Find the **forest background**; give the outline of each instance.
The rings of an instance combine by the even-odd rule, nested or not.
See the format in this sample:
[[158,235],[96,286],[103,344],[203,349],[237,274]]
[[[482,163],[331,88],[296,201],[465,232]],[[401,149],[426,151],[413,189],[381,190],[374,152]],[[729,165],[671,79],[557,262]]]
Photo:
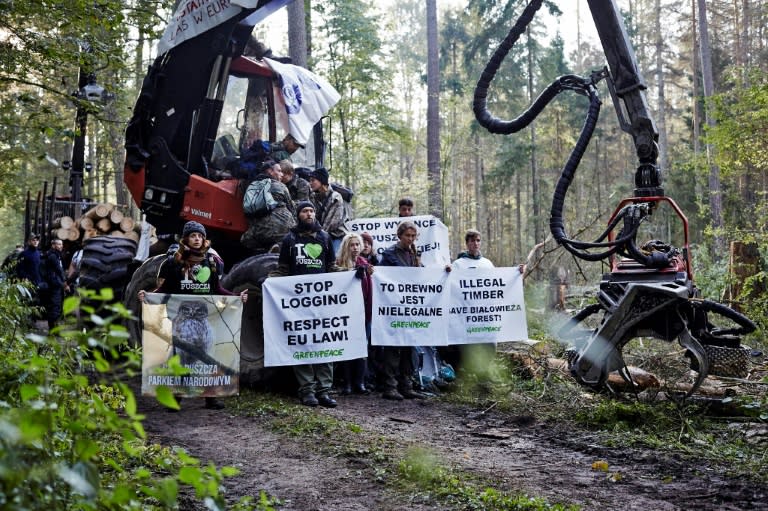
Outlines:
[[[513,136],[491,135],[477,125],[471,110],[472,93],[483,67],[527,3],[520,0],[403,0],[383,3],[370,0],[305,0],[309,67],[331,81],[343,97],[331,113],[331,178],[354,188],[357,217],[396,215],[397,200],[406,194],[415,198],[417,214],[436,213],[450,229],[452,256],[462,249],[464,230],[477,227],[484,235],[484,253],[498,265],[508,266],[524,261],[535,245],[542,244],[531,267],[533,279],[546,281],[556,267],[568,268],[574,284],[596,283],[604,264],[581,265],[548,239],[549,207],[555,183],[583,124],[587,104],[583,97],[564,94],[540,115],[533,126]],[[647,85],[648,98],[659,130],[660,159],[666,192],[688,216],[698,284],[707,296],[718,298],[727,284],[727,243],[734,240],[755,243],[764,255],[768,247],[765,193],[768,179],[768,4],[763,0],[618,0]],[[94,165],[84,177],[83,196],[130,206],[139,215],[122,184],[124,130],[146,69],[155,56],[156,43],[176,2],[169,0],[49,0],[38,2],[0,1],[0,211],[4,228],[0,232],[0,249],[5,253],[22,241],[24,199],[57,176],[60,194],[68,176],[61,163],[72,158],[76,105],[73,98],[81,65],[91,68],[114,100],[89,112],[86,160]],[[513,119],[557,76],[571,73],[586,75],[606,64],[585,0],[549,2],[503,64],[491,88],[488,107],[497,118]],[[606,87],[601,82],[602,116],[566,201],[567,233],[588,241],[599,235],[620,199],[632,195],[636,162],[631,137],[620,131]],[[680,246],[683,238],[675,216],[660,212],[644,234]],[[438,117],[427,125],[428,79],[437,85]],[[279,54],[287,45],[272,31],[260,26],[254,32]],[[429,11],[437,27],[437,52],[427,53]],[[92,51],[82,51],[86,40]]]

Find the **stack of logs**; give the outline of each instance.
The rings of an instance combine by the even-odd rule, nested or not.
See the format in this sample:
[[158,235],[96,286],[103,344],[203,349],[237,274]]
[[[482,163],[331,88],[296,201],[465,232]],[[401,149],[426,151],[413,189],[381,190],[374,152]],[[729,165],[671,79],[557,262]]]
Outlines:
[[[138,242],[141,234],[141,223],[135,221],[130,217],[126,216],[118,209],[114,205],[103,203],[94,206],[77,219],[67,216],[63,216],[54,220],[51,236],[67,241],[83,241],[92,237],[106,235],[128,238]],[[152,227],[150,243],[156,242],[155,231]]]

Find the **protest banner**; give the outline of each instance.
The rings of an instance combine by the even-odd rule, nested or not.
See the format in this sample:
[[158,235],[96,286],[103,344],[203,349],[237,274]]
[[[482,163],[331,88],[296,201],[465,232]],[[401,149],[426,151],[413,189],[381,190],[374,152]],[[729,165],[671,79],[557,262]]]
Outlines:
[[265,366],[284,366],[343,361],[367,357],[367,343],[365,331],[365,314],[361,283],[355,276],[355,271],[267,278],[262,286],[263,300]]
[[507,341],[526,340],[528,336],[523,290],[523,278],[517,266],[508,268],[468,269],[452,269],[450,280],[449,328],[448,337],[450,344],[493,343]]
[[[142,395],[155,395],[157,386],[166,386],[176,395],[182,397],[208,397],[237,395],[239,391],[239,358],[242,304],[240,296],[200,295],[186,295],[147,293],[142,306]],[[187,374],[176,376],[169,370],[167,362],[173,355],[178,355],[181,363],[187,370]]]
[[372,344],[390,346],[438,346],[447,344],[448,313],[447,309],[449,293],[445,292],[449,287],[448,279],[450,274],[442,268],[421,268],[378,266],[372,276],[373,290]]
[[372,237],[374,242],[374,248],[378,257],[387,248],[397,242],[397,228],[402,221],[411,221],[417,226],[418,236],[415,244],[418,252],[420,252],[423,266],[444,266],[450,263],[449,233],[447,227],[437,218],[431,215],[419,215],[421,216],[378,218],[368,218],[349,220],[345,225],[349,232],[360,234],[367,231]]

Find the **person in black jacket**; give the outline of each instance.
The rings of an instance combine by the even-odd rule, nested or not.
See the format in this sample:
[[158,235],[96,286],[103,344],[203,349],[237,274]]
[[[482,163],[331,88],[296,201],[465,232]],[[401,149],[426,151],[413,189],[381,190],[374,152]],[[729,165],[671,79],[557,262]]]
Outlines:
[[48,323],[49,331],[55,327],[62,314],[62,306],[65,292],[69,290],[62,262],[63,241],[59,239],[52,239],[51,246],[43,258],[42,266],[44,269],[41,276],[41,280],[44,284],[40,286],[41,291],[41,301],[45,310],[45,317]]
[[[297,203],[297,225],[283,238],[277,269],[270,273],[270,277],[316,274],[338,271],[331,239],[328,233],[324,231],[315,219],[315,208],[311,202],[305,201]],[[333,385],[333,363],[317,363],[293,366],[294,374],[299,385],[299,397],[303,405],[310,406],[336,407],[337,403],[329,394]],[[319,251],[309,254],[304,248],[309,245],[317,245]]]

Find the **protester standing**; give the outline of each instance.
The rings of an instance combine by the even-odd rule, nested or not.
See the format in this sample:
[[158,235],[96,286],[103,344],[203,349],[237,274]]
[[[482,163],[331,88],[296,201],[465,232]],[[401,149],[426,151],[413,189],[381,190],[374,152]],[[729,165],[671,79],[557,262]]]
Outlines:
[[374,248],[374,244],[373,237],[367,232],[363,232],[361,235],[363,242],[363,247],[361,255],[369,264],[374,266],[378,263],[378,259],[375,252]]
[[[413,390],[413,379],[415,371],[412,347],[387,347],[382,347],[382,360],[385,379],[383,383],[384,390],[382,397],[386,399],[395,400],[421,398],[425,396]],[[399,224],[397,231],[398,242],[383,251],[380,263],[383,266],[422,267],[415,245],[417,234],[416,225],[410,221],[404,221]]]
[[281,180],[288,190],[294,205],[302,201],[309,201],[311,192],[309,183],[297,173],[291,161],[287,159],[279,161],[279,164],[283,174]]
[[294,204],[287,188],[281,181],[282,173],[280,165],[270,159],[263,163],[259,173],[255,176],[254,181],[268,180],[268,189],[275,203],[273,209],[254,215],[247,215],[249,226],[248,230],[241,235],[241,243],[254,253],[262,253],[268,251],[275,245],[279,244],[287,233],[295,224],[295,217]]
[[[341,270],[356,270],[356,277],[360,279],[365,308],[365,323],[366,337],[370,350],[370,338],[372,311],[372,286],[371,275],[374,269],[361,254],[363,242],[362,237],[355,233],[349,233],[342,240],[336,263]],[[341,393],[345,395],[353,393],[360,394],[369,394],[365,384],[367,359],[363,358],[352,360],[344,361],[339,364],[344,384]]]
[[[168,294],[201,295],[227,295],[231,296],[235,294],[221,286],[220,280],[223,273],[224,264],[222,260],[211,248],[211,243],[208,239],[205,227],[201,223],[190,221],[184,225],[178,248],[175,252],[169,254],[161,264],[158,274],[158,287],[152,292]],[[221,409],[225,406],[214,397],[205,397],[205,407],[211,409]],[[242,302],[247,303],[247,290],[243,290],[240,295]],[[138,294],[139,301],[143,302],[146,294],[142,289]],[[202,279],[198,276],[202,274],[207,276]]]
[[[277,269],[270,273],[271,277],[317,274],[338,271],[330,236],[315,219],[315,206],[307,201],[297,204],[297,224],[285,237],[282,242]],[[319,405],[330,408],[337,406],[337,402],[330,395],[333,383],[333,363],[317,363],[293,366],[293,370],[299,386],[298,394],[302,405],[313,407]],[[309,255],[305,249],[307,245],[319,246],[319,252],[313,251]]]

